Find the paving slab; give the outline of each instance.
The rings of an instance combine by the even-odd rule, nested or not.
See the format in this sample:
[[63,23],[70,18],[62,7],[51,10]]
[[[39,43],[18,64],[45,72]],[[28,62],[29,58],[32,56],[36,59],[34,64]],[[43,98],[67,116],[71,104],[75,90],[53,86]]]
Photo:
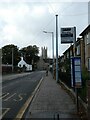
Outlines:
[[32,102],[29,107],[29,109],[26,115],[26,118],[58,118],[56,117],[63,118],[79,119],[78,115],[77,114],[76,104],[74,102],[69,95],[60,85],[61,84],[56,83],[56,80],[54,80],[50,72],[49,71],[49,75],[44,77],[44,78],[41,85]]

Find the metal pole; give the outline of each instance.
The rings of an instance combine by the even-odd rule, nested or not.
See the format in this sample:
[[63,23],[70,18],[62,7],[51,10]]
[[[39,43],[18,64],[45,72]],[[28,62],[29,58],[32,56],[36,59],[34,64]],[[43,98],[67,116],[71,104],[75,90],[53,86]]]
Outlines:
[[75,53],[76,49],[75,51],[76,47],[76,27],[74,27],[74,34],[75,32],[74,36],[75,34],[74,39],[75,37],[74,42],[74,58],[76,54]]
[[13,47],[12,49],[12,74],[13,72]]
[[56,15],[56,82],[58,83],[59,82],[58,79],[58,15]]
[[53,79],[54,77],[54,33],[52,31],[52,53],[53,63],[53,67],[52,65],[53,69]]
[[[78,94],[78,88],[76,88],[76,84],[75,83],[75,87],[76,97],[76,102],[77,108],[77,112],[79,112],[79,107]],[[74,38],[75,36],[74,43],[74,58],[76,55],[76,27],[74,27],[74,32],[75,34]]]
[[44,33],[48,33],[52,34],[52,55],[53,63],[52,68],[53,72],[52,70],[53,74],[53,79],[54,77],[54,32],[51,32],[43,31]]

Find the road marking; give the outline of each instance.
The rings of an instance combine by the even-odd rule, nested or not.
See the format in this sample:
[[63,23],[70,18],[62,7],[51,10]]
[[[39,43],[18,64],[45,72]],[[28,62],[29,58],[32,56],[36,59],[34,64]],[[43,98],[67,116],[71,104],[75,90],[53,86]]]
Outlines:
[[19,101],[23,100],[23,96],[27,95],[25,94],[19,94],[18,97],[20,99],[12,99],[15,101]]
[[6,93],[2,94],[2,96],[0,96],[0,99],[2,99],[9,95],[9,93],[4,94]]
[[15,93],[13,94],[7,98],[3,100],[6,101],[8,100],[17,94]]
[[5,110],[2,114],[2,117],[4,117],[6,113],[11,109],[9,108],[2,108],[2,110],[6,109]]
[[[7,101],[8,99],[12,98],[14,95],[16,95],[16,93],[15,93],[12,95],[11,96],[9,95],[10,93],[3,93],[2,96],[0,96],[0,99],[4,99],[3,101]],[[26,94],[25,93],[21,93],[19,95],[17,94],[17,96],[18,98],[14,98],[13,101],[22,101],[23,100],[23,96],[26,96]],[[7,97],[6,99],[3,98]],[[7,97],[8,96],[8,97]]]
[[42,82],[43,78],[44,77],[42,77],[37,86],[32,94],[28,99],[20,110],[18,114],[17,115],[14,120],[18,119],[19,117],[19,120],[21,120],[27,108],[28,108],[34,97]]
[[6,94],[7,93],[2,93],[0,96],[0,98]]

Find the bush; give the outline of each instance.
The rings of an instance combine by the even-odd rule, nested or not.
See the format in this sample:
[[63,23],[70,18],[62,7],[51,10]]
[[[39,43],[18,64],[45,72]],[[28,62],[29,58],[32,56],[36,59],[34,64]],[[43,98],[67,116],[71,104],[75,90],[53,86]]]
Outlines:
[[71,77],[69,73],[65,72],[60,72],[59,70],[59,76],[60,80],[64,82],[68,87],[71,87]]
[[89,73],[87,69],[85,67],[82,71],[82,77],[83,81],[85,81],[89,79],[90,79]]
[[[69,87],[71,87],[71,72],[70,63],[70,59],[67,59],[63,62],[59,63],[59,78]],[[66,71],[62,72],[61,68],[62,70],[62,68]]]
[[83,88],[79,89],[79,95],[84,102],[87,102],[87,80],[89,80],[90,78],[88,71],[85,67],[82,71],[82,87]]

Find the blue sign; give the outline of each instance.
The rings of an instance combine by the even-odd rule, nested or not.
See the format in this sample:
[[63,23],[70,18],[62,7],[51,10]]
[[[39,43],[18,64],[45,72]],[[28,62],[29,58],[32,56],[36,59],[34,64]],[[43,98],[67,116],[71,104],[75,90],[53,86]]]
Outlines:
[[81,58],[79,57],[74,57],[72,58],[71,59],[71,79],[72,83],[71,81],[72,87],[80,88],[82,86],[82,82],[81,71]]

